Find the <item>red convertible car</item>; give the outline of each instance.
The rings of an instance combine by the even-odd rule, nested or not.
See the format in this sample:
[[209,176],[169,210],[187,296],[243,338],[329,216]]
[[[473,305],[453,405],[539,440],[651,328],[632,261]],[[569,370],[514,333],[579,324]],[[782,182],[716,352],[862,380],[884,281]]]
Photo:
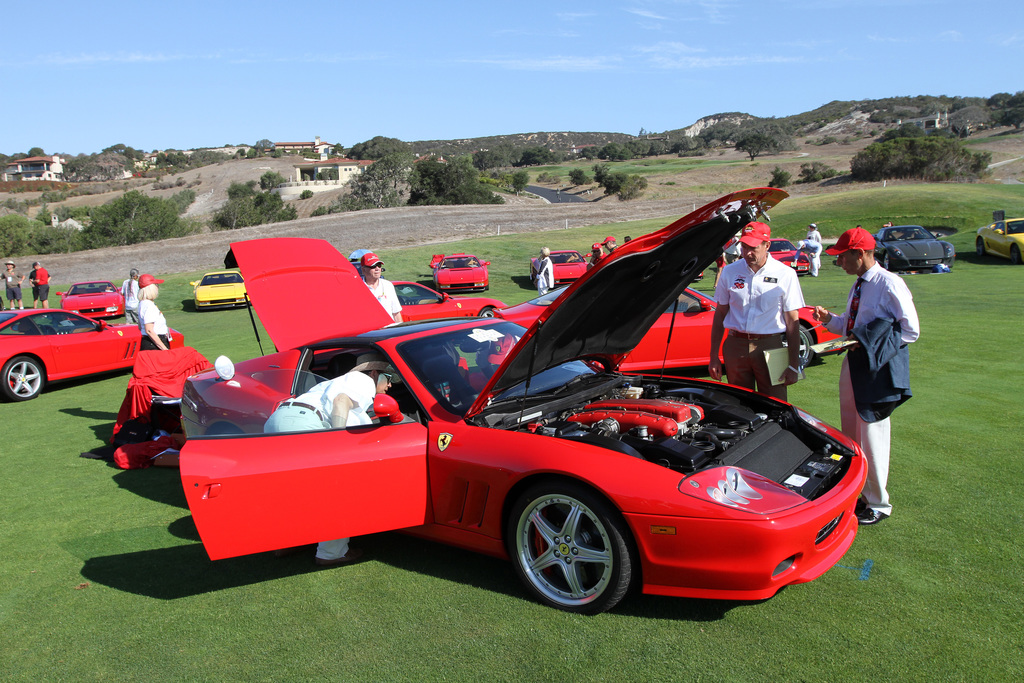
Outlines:
[[446,256],[442,254],[434,255],[429,265],[433,272],[433,280],[436,287],[440,290],[482,291],[489,289],[489,276],[488,271],[489,261],[483,261],[472,255],[460,253]]
[[439,293],[425,286],[413,282],[393,281],[402,310],[403,319],[408,321],[455,317],[493,317],[496,309],[505,307],[504,303],[495,299],[483,297],[453,297],[445,293]]
[[[109,325],[104,321],[96,321],[71,312],[57,309],[35,309],[31,310],[0,312],[0,361],[2,365],[2,391],[5,398],[14,402],[35,398],[49,382],[132,367],[138,354],[141,335],[137,325]],[[183,345],[183,334],[172,330],[171,347],[176,348]]]
[[[266,239],[232,244],[232,254],[245,276],[254,308],[280,352],[238,364],[232,373],[202,373],[189,379],[181,403],[187,438],[181,457],[181,477],[187,502],[207,553],[214,560],[342,537],[394,530],[510,560],[529,593],[544,604],[568,611],[593,614],[612,608],[632,589],[664,596],[757,600],[769,597],[785,586],[814,580],[837,562],[853,542],[858,528],[854,508],[865,479],[865,457],[843,433],[790,404],[718,382],[621,374],[616,369],[648,329],[737,230],[786,196],[782,190],[763,188],[733,193],[620,248],[568,288],[528,329],[504,319],[459,319],[393,324],[344,258],[322,240]],[[356,427],[264,434],[263,423],[276,407],[370,351],[385,357],[392,387],[375,398],[372,424]],[[298,302],[281,283],[300,263],[316,289],[346,292],[325,301]]]
[[118,317],[124,315],[124,300],[118,288],[108,281],[98,281],[94,282],[85,282],[73,284],[66,292],[56,292],[61,297],[61,308],[90,318],[99,319]]
[[799,276],[807,275],[810,271],[810,262],[807,255],[799,251],[795,245],[787,239],[783,238],[774,238],[770,240],[769,251],[772,257],[784,264],[793,268]]
[[[628,372],[706,366],[710,359],[711,330],[715,307],[715,300],[694,289],[687,288],[656,320],[648,332],[621,362],[619,369]],[[808,306],[799,310],[801,340],[800,359],[801,366],[809,365],[816,355],[811,346],[840,338],[815,321],[812,307]],[[566,290],[561,288],[521,304],[496,311],[494,315],[528,327]],[[828,353],[835,353],[842,349],[837,347]]]
[[[587,270],[587,259],[577,250],[551,250],[550,255],[556,285],[570,283],[582,276]],[[536,284],[538,257],[532,257],[530,267],[530,278],[532,283]]]

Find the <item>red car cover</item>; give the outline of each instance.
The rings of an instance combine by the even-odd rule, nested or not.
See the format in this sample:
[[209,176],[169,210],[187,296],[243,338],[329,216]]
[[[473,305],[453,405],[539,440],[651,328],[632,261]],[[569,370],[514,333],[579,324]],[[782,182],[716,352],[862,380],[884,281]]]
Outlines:
[[129,382],[125,397],[119,410],[110,443],[126,421],[142,416],[148,420],[153,393],[168,397],[181,398],[185,381],[189,376],[212,368],[210,362],[193,347],[183,347],[165,351],[152,351],[140,353],[133,368],[132,378]]

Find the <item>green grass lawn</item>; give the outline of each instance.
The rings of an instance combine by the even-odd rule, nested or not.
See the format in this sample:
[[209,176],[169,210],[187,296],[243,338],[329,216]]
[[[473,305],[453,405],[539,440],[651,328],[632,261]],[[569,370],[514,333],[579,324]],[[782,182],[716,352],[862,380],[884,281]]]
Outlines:
[[[356,565],[317,572],[308,553],[277,560],[269,554],[209,562],[188,513],[175,469],[122,470],[78,456],[106,441],[127,384],[127,374],[54,386],[31,402],[0,405],[0,548],[0,680],[397,680],[1018,681],[1024,676],[1021,635],[1024,465],[1019,453],[1022,419],[1018,349],[1024,346],[1024,269],[998,259],[973,257],[973,230],[952,237],[960,255],[951,275],[906,275],[921,316],[923,335],[911,348],[914,397],[893,417],[892,518],[861,533],[840,564],[812,583],[790,587],[765,602],[745,603],[632,596],[611,613],[584,618],[547,609],[529,600],[507,563],[391,533],[359,538],[368,559]],[[480,239],[443,247],[450,252],[463,248],[493,261],[491,294],[511,304],[530,298],[526,259],[541,246],[581,248],[606,235],[643,234],[668,220]],[[222,353],[239,360],[260,354],[245,311],[192,313],[187,282],[197,274],[168,275],[158,302],[170,323],[211,360]],[[806,380],[790,390],[792,402],[837,425],[839,357],[829,357],[809,368]],[[856,201],[812,204],[812,199],[787,200],[773,216],[777,225],[855,220]],[[853,279],[825,264],[820,278],[801,280],[807,302],[841,309]],[[392,279],[429,280],[428,262],[436,246],[383,252]],[[941,186],[952,202],[964,190],[965,213],[978,212],[972,187]],[[891,208],[905,214],[936,215],[923,204]],[[710,291],[713,271],[698,288]]]

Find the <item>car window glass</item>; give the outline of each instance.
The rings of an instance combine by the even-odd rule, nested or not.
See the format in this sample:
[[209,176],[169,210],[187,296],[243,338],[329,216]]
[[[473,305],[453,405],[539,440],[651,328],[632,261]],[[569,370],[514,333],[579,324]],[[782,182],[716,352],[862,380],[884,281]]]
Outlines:
[[1007,234],[1024,234],[1024,220],[1016,220],[1007,222],[1007,226],[1006,230]]
[[0,329],[0,334],[18,336],[37,335],[42,334],[30,317],[23,317]]
[[[47,324],[55,330],[57,334],[69,334],[89,332],[96,330],[96,324],[91,320],[78,316],[66,313],[58,312],[37,316],[41,319],[36,322],[42,326]],[[50,319],[46,322],[43,321],[48,317]]]

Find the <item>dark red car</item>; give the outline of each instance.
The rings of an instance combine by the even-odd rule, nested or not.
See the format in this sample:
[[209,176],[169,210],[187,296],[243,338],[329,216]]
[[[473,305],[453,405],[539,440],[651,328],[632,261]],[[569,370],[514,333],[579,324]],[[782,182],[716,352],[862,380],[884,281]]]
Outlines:
[[108,281],[74,283],[66,292],[56,292],[61,297],[61,308],[91,318],[97,319],[114,318],[124,315],[124,300],[118,288]]
[[[188,439],[180,454],[183,490],[204,546],[213,560],[349,536],[395,530],[509,560],[529,593],[544,604],[572,612],[595,613],[610,609],[632,590],[663,596],[758,600],[821,575],[842,557],[858,533],[854,508],[865,479],[864,456],[844,434],[790,404],[717,382],[621,374],[616,370],[648,330],[737,230],[786,196],[781,190],[763,188],[733,193],[617,250],[569,287],[529,328],[502,319],[456,319],[394,324],[341,254],[323,240],[271,239],[232,244],[258,316],[281,352],[240,363],[229,373],[202,373],[189,379],[181,402]],[[392,386],[375,400],[371,425],[265,434],[262,425],[280,402],[294,398],[370,350],[384,357]],[[301,266],[313,290],[339,292],[326,300],[298,301],[281,282]]]
[[415,282],[395,281],[394,284],[399,301],[402,306],[402,316],[406,321],[454,317],[493,317],[496,309],[505,307],[504,303],[496,299],[484,297],[453,297],[446,293],[440,293]]
[[[109,325],[104,321],[96,321],[71,312],[58,309],[34,309],[30,310],[0,312],[0,389],[7,400],[22,401],[35,398],[49,382],[133,367],[139,350],[141,335],[138,325]],[[171,329],[171,347],[176,348],[183,346],[183,334]]]
[[[715,307],[713,299],[694,289],[688,288],[678,296],[678,304],[673,302],[656,320],[648,332],[620,363],[620,370],[628,372],[706,366],[710,360],[711,330]],[[840,338],[813,319],[813,307],[804,307],[799,311],[801,340],[800,364],[805,367],[813,360],[815,353],[811,346]],[[497,310],[495,315],[528,327],[540,316],[544,309],[556,301],[566,289],[561,288],[521,304]],[[838,352],[838,348],[825,353]]]

